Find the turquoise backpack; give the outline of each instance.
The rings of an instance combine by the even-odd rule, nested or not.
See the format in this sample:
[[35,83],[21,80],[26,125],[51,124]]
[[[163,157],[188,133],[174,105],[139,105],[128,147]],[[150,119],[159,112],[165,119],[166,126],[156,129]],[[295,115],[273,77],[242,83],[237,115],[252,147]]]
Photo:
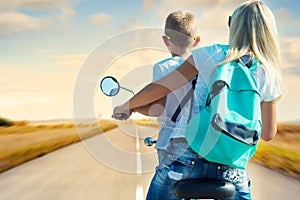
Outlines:
[[[218,66],[208,86],[205,104],[199,114],[195,115],[190,119],[186,133],[187,140],[192,149],[202,157],[209,161],[231,166],[237,168],[245,169],[248,162],[255,152],[259,141],[261,129],[260,95],[257,83],[250,71],[255,70],[260,63],[255,58],[251,60],[250,56],[243,56],[240,59]],[[228,46],[222,45],[223,49],[227,54]]]

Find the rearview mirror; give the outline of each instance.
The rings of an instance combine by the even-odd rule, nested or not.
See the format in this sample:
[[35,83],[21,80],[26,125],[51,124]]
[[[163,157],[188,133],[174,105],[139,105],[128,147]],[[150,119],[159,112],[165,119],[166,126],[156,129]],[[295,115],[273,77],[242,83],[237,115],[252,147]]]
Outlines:
[[119,83],[114,77],[110,76],[107,76],[103,78],[100,84],[100,87],[103,93],[108,96],[114,96],[118,94],[120,89],[120,87]]

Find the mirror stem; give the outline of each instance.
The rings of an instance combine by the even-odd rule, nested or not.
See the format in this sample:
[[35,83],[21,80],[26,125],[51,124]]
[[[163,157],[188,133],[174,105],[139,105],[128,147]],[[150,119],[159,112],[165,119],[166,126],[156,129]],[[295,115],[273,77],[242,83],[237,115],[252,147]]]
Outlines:
[[120,88],[132,93],[134,95],[136,94],[131,90],[128,89],[121,86],[120,87]]

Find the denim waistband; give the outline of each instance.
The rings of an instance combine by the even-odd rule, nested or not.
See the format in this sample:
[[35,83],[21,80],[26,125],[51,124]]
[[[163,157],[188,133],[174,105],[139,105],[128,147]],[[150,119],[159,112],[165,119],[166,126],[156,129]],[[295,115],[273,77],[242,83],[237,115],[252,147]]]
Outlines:
[[174,143],[184,143],[182,144],[186,143],[187,145],[187,141],[186,138],[181,137],[179,138],[171,138],[171,144]]
[[203,162],[210,163],[210,165],[213,165],[218,168],[217,169],[221,170],[220,169],[226,170],[227,169],[234,169],[233,167],[226,165],[225,165],[218,163],[211,162],[202,157],[190,148],[190,147],[186,139],[186,138],[181,137],[179,138],[172,138],[170,142],[170,145],[167,151],[167,152],[171,152],[170,151],[176,154],[183,154],[195,157],[196,158],[201,159]]
[[172,138],[167,149],[167,152],[171,154],[177,155],[177,156],[185,154],[184,155],[186,156],[193,157],[197,158],[199,155],[191,149],[186,139],[181,137],[182,138]]

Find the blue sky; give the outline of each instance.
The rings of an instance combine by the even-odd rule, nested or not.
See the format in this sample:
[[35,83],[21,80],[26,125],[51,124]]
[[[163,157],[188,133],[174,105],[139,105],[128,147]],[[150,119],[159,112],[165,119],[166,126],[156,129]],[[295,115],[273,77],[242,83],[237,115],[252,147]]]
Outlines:
[[[0,116],[16,119],[43,120],[48,119],[73,118],[73,92],[76,79],[84,61],[93,50],[107,40],[125,31],[140,28],[162,28],[166,16],[172,11],[179,9],[191,10],[199,20],[199,34],[202,38],[201,45],[205,45],[213,43],[226,43],[228,33],[227,24],[227,18],[238,5],[244,1],[238,0],[212,0],[208,1],[200,0],[147,0],[141,1],[133,0],[129,1],[117,0],[112,1],[96,0],[12,0],[8,1],[1,1],[0,8]],[[279,106],[280,116],[281,121],[300,119],[300,110],[296,108],[300,99],[296,86],[300,84],[299,56],[300,52],[300,14],[298,10],[300,3],[295,0],[266,0],[265,2],[273,11],[277,20],[282,50],[285,86],[284,90],[285,94]],[[162,58],[157,55],[152,59],[158,61]],[[103,115],[100,105],[98,112]],[[133,63],[135,58],[130,58]]]

